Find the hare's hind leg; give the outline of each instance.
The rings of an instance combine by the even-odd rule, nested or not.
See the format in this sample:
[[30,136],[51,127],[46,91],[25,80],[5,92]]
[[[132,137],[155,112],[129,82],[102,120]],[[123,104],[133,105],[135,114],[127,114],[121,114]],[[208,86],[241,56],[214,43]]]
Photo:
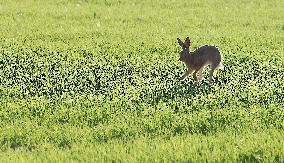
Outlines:
[[218,69],[216,68],[213,73],[213,77],[216,77],[216,75],[218,71]]
[[223,70],[224,68],[224,66],[221,61],[217,66],[210,66],[211,69],[209,73],[209,82],[212,83],[213,77],[215,77],[217,73],[217,72],[219,69]]
[[218,64],[217,66],[215,65],[210,65],[209,78],[209,83],[213,83],[213,79],[214,75],[216,75],[218,68],[217,70]]

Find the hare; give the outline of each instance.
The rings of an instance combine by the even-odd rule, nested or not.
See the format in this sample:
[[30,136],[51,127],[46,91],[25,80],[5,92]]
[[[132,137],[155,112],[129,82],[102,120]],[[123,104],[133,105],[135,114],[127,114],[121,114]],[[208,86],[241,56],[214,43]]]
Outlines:
[[177,39],[179,44],[182,48],[183,50],[179,53],[180,57],[179,60],[185,63],[187,69],[182,77],[180,77],[180,80],[182,80],[188,76],[189,75],[193,73],[193,77],[196,82],[201,81],[203,78],[202,72],[204,67],[208,65],[210,65],[209,78],[209,83],[213,83],[213,74],[215,75],[218,69],[223,69],[224,67],[222,63],[222,57],[217,47],[213,46],[205,45],[200,47],[193,52],[189,52],[190,40],[188,36],[183,43],[178,37]]

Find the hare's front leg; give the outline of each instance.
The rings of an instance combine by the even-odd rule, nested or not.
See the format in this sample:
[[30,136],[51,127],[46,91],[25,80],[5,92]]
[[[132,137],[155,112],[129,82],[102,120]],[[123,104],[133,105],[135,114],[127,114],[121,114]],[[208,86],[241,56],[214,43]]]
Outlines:
[[197,73],[199,72],[196,70],[193,74],[194,81],[194,85],[198,84],[199,81],[198,80]]
[[214,69],[211,69],[209,72],[209,84],[213,83],[213,77]]
[[197,74],[198,76],[197,80],[200,81],[204,80],[203,79],[203,74],[202,74],[204,66],[203,68],[202,66],[202,68],[198,70]]
[[185,78],[194,71],[190,69],[187,69],[184,74],[184,75],[179,78],[179,80],[183,80]]
[[198,81],[197,72],[199,71],[195,71],[193,74],[193,77],[196,83]]
[[203,79],[202,70],[203,72],[203,67],[197,70],[193,73],[193,77],[196,83],[197,82],[198,82],[202,80]]

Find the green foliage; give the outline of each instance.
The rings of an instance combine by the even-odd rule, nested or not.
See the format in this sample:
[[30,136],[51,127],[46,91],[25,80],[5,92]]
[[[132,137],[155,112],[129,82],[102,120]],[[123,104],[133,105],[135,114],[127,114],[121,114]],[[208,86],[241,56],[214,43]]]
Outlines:
[[[74,0],[46,1],[11,1],[1,0],[0,8],[0,161],[83,161],[162,162],[176,161],[181,162],[229,161],[246,162],[284,162],[284,140],[283,136],[284,122],[284,43],[283,28],[284,4],[281,0],[269,1],[235,1],[231,0],[213,1],[148,1],[109,0],[87,1]],[[177,36],[183,38],[190,36],[192,42],[191,50],[205,44],[217,45],[223,54],[225,69],[218,72],[215,83],[210,86],[206,80],[194,86],[192,76],[184,81],[177,80],[184,70],[183,64],[177,60],[180,49],[176,40]],[[205,70],[205,80],[209,77]]]

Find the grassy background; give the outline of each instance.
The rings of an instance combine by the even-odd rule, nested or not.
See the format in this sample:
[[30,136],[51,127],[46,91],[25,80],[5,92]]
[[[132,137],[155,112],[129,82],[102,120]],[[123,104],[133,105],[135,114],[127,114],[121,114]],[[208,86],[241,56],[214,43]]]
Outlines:
[[[0,120],[0,161],[79,161],[121,161],[138,162],[161,161],[269,161],[284,162],[284,156],[284,74],[284,10],[284,2],[279,0],[267,1],[235,1],[231,0],[213,1],[140,1],[113,0],[83,1],[69,0],[51,1],[10,1],[0,0]],[[195,86],[191,77],[183,82],[177,80],[184,70],[184,65],[177,60],[180,49],[176,41],[177,37],[184,38],[189,35],[192,41],[191,50],[205,44],[213,44],[219,47],[224,57],[225,70],[218,73],[216,84],[210,85],[205,81]]]

